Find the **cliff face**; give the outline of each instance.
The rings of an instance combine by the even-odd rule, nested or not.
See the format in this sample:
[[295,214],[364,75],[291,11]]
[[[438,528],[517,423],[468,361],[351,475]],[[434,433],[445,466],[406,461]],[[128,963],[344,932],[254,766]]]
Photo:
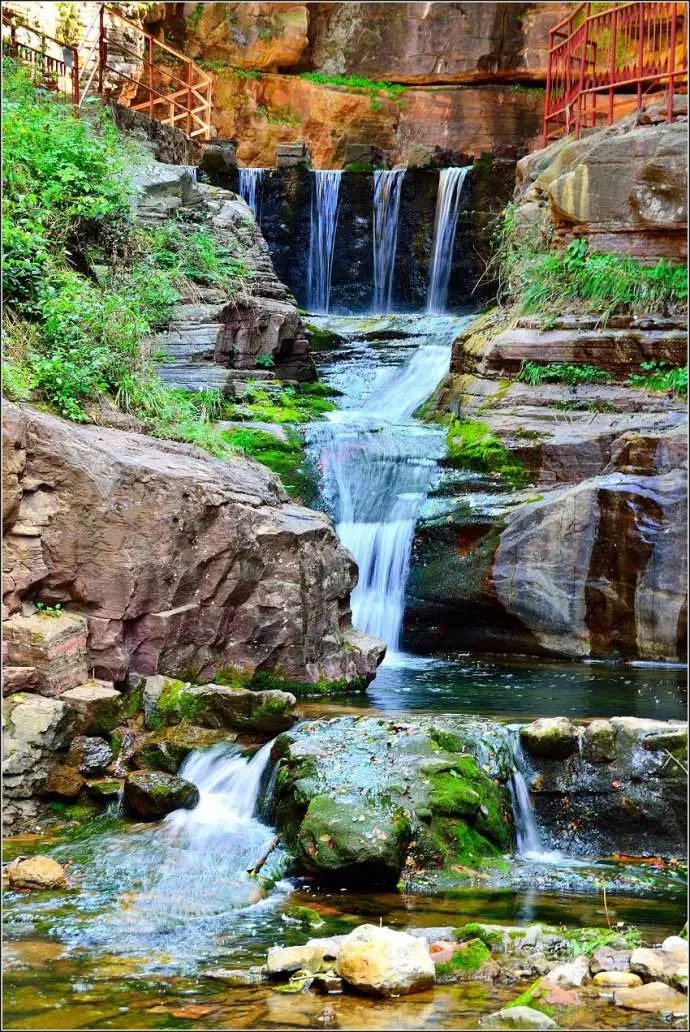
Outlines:
[[132,669],[142,674],[190,672],[207,681],[221,668],[274,670],[299,682],[366,679],[373,675],[382,650],[379,643],[351,631],[349,597],[357,575],[351,556],[340,546],[327,517],[290,503],[275,477],[264,467],[246,458],[218,461],[192,447],[92,425],[76,425],[27,407],[6,403],[3,420],[4,442],[5,604],[10,614],[20,614],[24,602],[38,598],[86,618],[88,630],[88,669],[100,677],[120,682]]
[[[247,165],[274,165],[277,144],[305,140],[316,167],[343,167],[351,145],[364,144],[380,147],[391,162],[407,162],[416,147],[441,147],[454,152],[514,157],[525,152],[540,130],[548,28],[561,19],[568,4],[491,3],[317,3],[301,4],[243,3],[169,4],[160,31],[214,72],[214,125],[220,137],[237,139],[240,163]],[[300,78],[306,70],[325,77],[346,76],[407,86],[397,94]]]

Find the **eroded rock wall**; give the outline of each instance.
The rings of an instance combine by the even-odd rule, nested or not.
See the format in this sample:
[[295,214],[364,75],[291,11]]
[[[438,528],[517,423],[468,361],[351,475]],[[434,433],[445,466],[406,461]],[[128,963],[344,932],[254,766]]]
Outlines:
[[39,598],[85,616],[88,627],[88,668],[98,676],[120,682],[131,669],[143,674],[187,672],[207,681],[221,668],[274,670],[299,682],[369,679],[382,655],[379,644],[352,632],[348,597],[356,578],[354,561],[339,544],[327,517],[290,503],[274,475],[249,459],[215,460],[195,448],[112,429],[75,425],[25,406],[5,403],[3,417],[7,485],[4,603],[10,613],[20,612],[23,602]]

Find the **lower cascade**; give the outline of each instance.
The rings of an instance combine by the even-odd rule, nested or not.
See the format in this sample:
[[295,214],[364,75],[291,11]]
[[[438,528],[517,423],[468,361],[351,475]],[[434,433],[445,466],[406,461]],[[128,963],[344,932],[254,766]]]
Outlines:
[[260,210],[260,187],[263,179],[269,170],[265,168],[253,167],[239,168],[239,182],[240,194],[252,211],[256,219],[259,220]]
[[366,369],[364,382],[355,375],[342,385],[346,393],[341,408],[315,429],[319,465],[323,477],[325,493],[342,543],[355,555],[359,569],[359,582],[352,596],[353,625],[384,640],[392,655],[399,649],[404,607],[404,593],[416,520],[436,471],[441,442],[438,432],[415,421],[413,415],[448,372],[450,340],[459,320],[424,320],[419,327],[426,342],[417,347],[407,361],[394,367],[381,363]]
[[374,281],[373,312],[386,312],[390,311],[398,230],[401,192],[405,169],[375,170],[374,175],[373,205],[374,209],[373,230],[373,249]]
[[440,173],[435,217],[431,265],[427,298],[427,312],[432,313],[444,312],[446,306],[460,203],[464,184],[472,166],[443,168]]
[[339,194],[342,172],[338,170],[311,170],[312,186],[309,259],[308,268],[308,287],[307,291],[310,309],[318,313],[327,313],[329,309],[331,278],[339,203]]

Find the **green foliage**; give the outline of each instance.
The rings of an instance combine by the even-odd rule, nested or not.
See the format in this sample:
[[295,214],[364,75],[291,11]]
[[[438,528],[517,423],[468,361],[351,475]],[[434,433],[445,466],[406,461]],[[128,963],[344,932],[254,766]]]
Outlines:
[[609,945],[615,949],[633,949],[640,945],[641,935],[639,929],[632,927],[619,927],[611,929],[603,928],[589,927],[571,931],[568,935],[575,956],[583,955],[590,956],[598,949]]
[[494,253],[489,269],[497,276],[499,299],[516,305],[521,312],[545,314],[562,311],[565,303],[574,308],[601,315],[603,322],[617,312],[643,313],[683,306],[687,303],[687,274],[685,269],[662,259],[654,267],[647,267],[624,255],[591,252],[585,239],[574,239],[563,253],[552,250],[551,226],[545,221],[538,225],[520,222],[517,205],[511,203],[506,207],[493,237]]
[[491,957],[491,952],[481,939],[472,939],[461,945],[452,955],[451,959],[447,962],[437,965],[436,970],[437,977],[447,977],[460,974],[465,974],[478,971]]
[[462,467],[499,474],[507,482],[515,487],[523,486],[528,480],[524,466],[509,455],[503,443],[492,433],[487,425],[479,421],[458,419],[452,416],[447,433],[447,458],[452,464]]
[[256,421],[283,424],[297,424],[309,422],[326,412],[333,410],[337,406],[323,397],[322,393],[306,385],[299,389],[292,387],[284,387],[277,396],[256,384],[250,384],[248,389],[239,405],[230,404],[226,408],[227,419],[250,419]]
[[641,372],[637,374],[631,374],[626,382],[629,386],[663,392],[676,394],[682,397],[687,397],[688,387],[688,367],[674,367],[669,362],[653,360],[641,363]]
[[256,366],[263,368],[270,369],[275,367],[275,360],[272,354],[262,354],[257,357],[256,362]]
[[261,72],[257,69],[247,69],[235,66],[219,59],[214,59],[202,58],[197,61],[198,65],[205,70],[218,74],[223,73],[227,73],[244,80],[258,80],[261,76]]
[[52,605],[38,600],[35,604],[39,614],[55,618],[59,617],[62,612],[62,606],[59,602]]
[[199,29],[200,22],[204,12],[205,4],[200,2],[196,4],[194,9],[187,19],[187,25],[191,33],[196,33]]
[[385,81],[374,81],[361,76],[329,75],[318,72],[304,72],[299,76],[303,79],[319,85],[332,86],[341,86],[357,92],[384,93],[393,98],[400,97],[406,90],[406,86]]
[[588,364],[550,363],[545,364],[529,361],[524,361],[516,380],[535,386],[545,383],[562,383],[572,386],[584,384],[601,384],[610,383],[612,379],[611,374],[605,370],[598,369]]
[[377,167],[372,162],[360,161],[347,163],[344,167],[344,172],[365,173],[373,173]]
[[291,496],[302,499],[309,488],[309,483],[302,471],[303,451],[301,443],[297,438],[290,436],[287,441],[282,441],[270,434],[263,431],[248,428],[224,432],[224,439],[233,450],[240,451],[262,463],[279,476],[285,488]]

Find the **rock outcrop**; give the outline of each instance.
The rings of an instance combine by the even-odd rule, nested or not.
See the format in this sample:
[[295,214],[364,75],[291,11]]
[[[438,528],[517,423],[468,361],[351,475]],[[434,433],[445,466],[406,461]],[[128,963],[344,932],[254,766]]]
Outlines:
[[426,886],[445,868],[461,880],[472,876],[471,868],[495,862],[500,852],[510,849],[512,825],[505,783],[512,769],[512,759],[505,735],[494,725],[477,719],[416,717],[414,725],[393,721],[345,718],[302,725],[279,738],[273,753],[278,765],[275,787],[275,823],[287,845],[294,853],[301,868],[324,881],[393,884],[401,877],[409,883],[420,877]]
[[574,727],[564,718],[538,722],[522,730],[521,738],[531,771],[529,779],[534,810],[546,839],[550,845],[574,854],[683,856],[685,852],[685,772],[687,768],[687,724],[683,722],[644,720],[631,717],[613,717],[609,720],[598,720],[579,730],[579,741],[573,742]]
[[[109,681],[121,681],[131,669],[146,675],[193,670],[199,679],[210,680],[216,671],[228,666],[248,672],[270,669],[298,682],[367,680],[382,657],[382,646],[351,631],[348,595],[355,581],[355,567],[324,516],[289,503],[276,478],[256,462],[240,458],[220,462],[189,446],[158,441],[123,431],[71,424],[23,405],[4,405],[5,455],[13,490],[6,528],[6,605],[11,615],[20,612],[23,603],[38,597],[82,614],[88,625],[88,668]],[[27,539],[38,561],[28,568],[24,560]]]
[[558,237],[567,242],[574,236],[587,239],[592,250],[621,252],[643,260],[655,261],[659,257],[686,259],[687,203],[687,119],[670,124],[665,123],[665,109],[658,105],[646,112],[629,116],[618,123],[574,141],[569,136],[526,156],[518,163],[516,195],[519,218],[533,220],[545,214]]
[[[144,225],[158,227],[174,216],[176,231],[190,235],[203,231],[214,238],[218,248],[237,262],[238,273],[228,286],[193,284],[174,307],[169,328],[151,340],[151,348],[165,356],[158,373],[167,384],[188,389],[217,388],[227,395],[235,394],[238,384],[250,375],[295,380],[312,380],[316,375],[305,332],[293,297],[275,275],[268,248],[255,222],[251,210],[238,196],[222,188],[194,182],[187,167],[153,162],[136,170],[137,214]],[[273,375],[262,364],[276,367]]]

